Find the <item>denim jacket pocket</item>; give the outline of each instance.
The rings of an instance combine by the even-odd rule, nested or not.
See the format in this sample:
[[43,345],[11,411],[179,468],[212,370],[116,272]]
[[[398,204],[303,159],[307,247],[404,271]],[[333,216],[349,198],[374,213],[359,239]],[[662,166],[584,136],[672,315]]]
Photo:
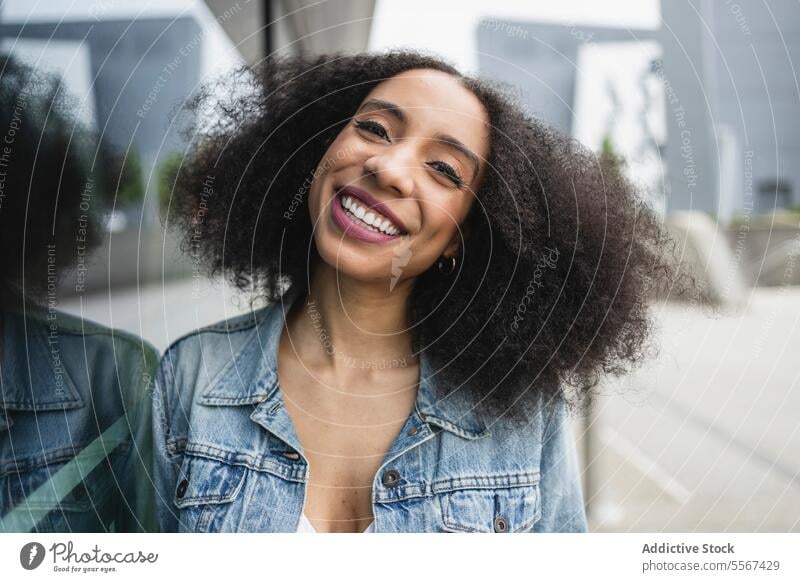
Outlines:
[[173,503],[180,511],[181,531],[192,531],[201,532],[208,531],[214,518],[223,519],[230,505],[241,492],[248,468],[241,465],[234,465],[217,459],[186,453],[184,456],[178,481],[175,485]]
[[538,472],[502,475],[478,475],[470,477],[460,477],[433,484],[434,490],[438,489],[445,532],[522,532],[530,530],[541,517],[541,510]]

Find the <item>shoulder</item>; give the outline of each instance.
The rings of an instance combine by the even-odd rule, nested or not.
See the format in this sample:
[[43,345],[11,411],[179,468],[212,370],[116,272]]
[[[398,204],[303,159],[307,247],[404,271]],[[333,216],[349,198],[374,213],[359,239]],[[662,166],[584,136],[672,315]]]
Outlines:
[[557,458],[563,455],[563,450],[571,443],[574,419],[570,412],[568,403],[562,398],[539,393],[525,404],[525,411],[512,417],[498,417],[487,423],[490,433],[490,438],[476,440],[480,445],[476,450],[482,449],[488,456],[508,458],[533,467],[539,467],[548,463],[550,458]]
[[260,334],[265,330],[278,329],[268,323],[276,323],[281,313],[281,305],[277,301],[255,310],[199,328],[183,335],[171,343],[161,358],[157,371],[156,380],[163,385],[166,392],[174,392],[175,396],[165,395],[170,400],[181,399],[191,403],[195,393],[217,382],[227,373],[232,373],[241,379],[251,376],[258,362],[254,361],[262,351],[258,347],[268,340]]
[[49,337],[55,338],[60,348],[68,351],[72,349],[78,350],[83,356],[105,357],[112,358],[120,365],[131,361],[140,361],[146,365],[154,365],[158,361],[159,353],[151,343],[136,335],[116,328],[112,328],[90,320],[63,311],[37,305],[29,305],[24,314],[25,326],[37,326]]
[[185,356],[195,353],[223,348],[227,354],[235,347],[245,345],[259,325],[273,315],[281,306],[277,303],[269,303],[264,307],[204,326],[182,335],[172,342],[164,354],[172,359]]
[[197,329],[178,338],[167,348],[156,369],[154,405],[159,407],[158,416],[174,437],[188,434],[190,420],[195,414],[203,394],[215,386],[231,390],[252,385],[263,363],[262,358],[263,342],[267,339],[257,335],[266,323],[276,323],[280,313],[280,303],[270,303],[264,307]]

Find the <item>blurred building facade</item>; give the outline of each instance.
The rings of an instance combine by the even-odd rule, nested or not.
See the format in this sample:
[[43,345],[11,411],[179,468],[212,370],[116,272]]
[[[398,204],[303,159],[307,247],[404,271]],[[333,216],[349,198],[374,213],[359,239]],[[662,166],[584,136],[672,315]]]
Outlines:
[[309,0],[266,0],[234,3],[218,1],[170,2],[146,9],[129,0],[107,5],[85,1],[62,7],[50,4],[41,8],[16,1],[0,5],[0,51],[61,78],[63,89],[81,102],[82,119],[100,136],[94,168],[100,179],[97,204],[105,207],[106,244],[94,253],[79,285],[76,272],[61,281],[61,294],[91,292],[191,274],[192,266],[171,233],[165,232],[158,215],[169,194],[161,179],[162,170],[188,145],[183,131],[191,121],[180,107],[201,85],[228,69],[229,59],[214,64],[215,37],[220,29],[239,60],[254,66],[269,54],[310,54],[337,51],[357,52],[366,50],[375,0],[313,2]]
[[797,106],[800,90],[793,63],[800,59],[800,5],[790,0],[779,0],[757,8],[741,4],[682,0],[662,3],[662,26],[655,30],[610,29],[587,26],[545,24],[532,22],[486,21],[477,29],[481,73],[491,78],[521,87],[521,98],[530,111],[568,133],[573,125],[578,55],[582,46],[605,43],[628,43],[634,52],[643,42],[654,41],[660,45],[662,57],[653,68],[666,93],[666,122],[668,138],[664,146],[666,210],[702,210],[725,221],[748,213],[800,206],[800,167],[794,162],[800,154],[800,121],[792,112]]

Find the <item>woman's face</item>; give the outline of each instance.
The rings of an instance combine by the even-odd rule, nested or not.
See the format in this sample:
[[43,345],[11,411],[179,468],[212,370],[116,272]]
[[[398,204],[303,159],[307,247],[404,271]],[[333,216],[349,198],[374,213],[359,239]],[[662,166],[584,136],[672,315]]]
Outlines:
[[358,280],[373,282],[392,280],[391,289],[400,281],[411,279],[428,269],[441,255],[455,255],[461,243],[460,225],[466,217],[484,173],[489,150],[489,120],[487,112],[476,96],[448,74],[430,69],[414,69],[397,75],[377,85],[364,100],[352,118],[331,144],[317,168],[309,193],[309,206],[316,246],[322,259],[341,273]]

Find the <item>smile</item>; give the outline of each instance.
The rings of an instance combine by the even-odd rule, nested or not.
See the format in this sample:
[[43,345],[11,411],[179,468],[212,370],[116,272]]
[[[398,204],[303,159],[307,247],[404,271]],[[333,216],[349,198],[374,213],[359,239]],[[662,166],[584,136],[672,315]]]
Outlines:
[[375,205],[371,206],[355,194],[355,189],[345,188],[338,192],[332,204],[331,216],[334,223],[346,234],[363,241],[374,243],[385,243],[399,238],[406,233],[398,223],[376,209]]

